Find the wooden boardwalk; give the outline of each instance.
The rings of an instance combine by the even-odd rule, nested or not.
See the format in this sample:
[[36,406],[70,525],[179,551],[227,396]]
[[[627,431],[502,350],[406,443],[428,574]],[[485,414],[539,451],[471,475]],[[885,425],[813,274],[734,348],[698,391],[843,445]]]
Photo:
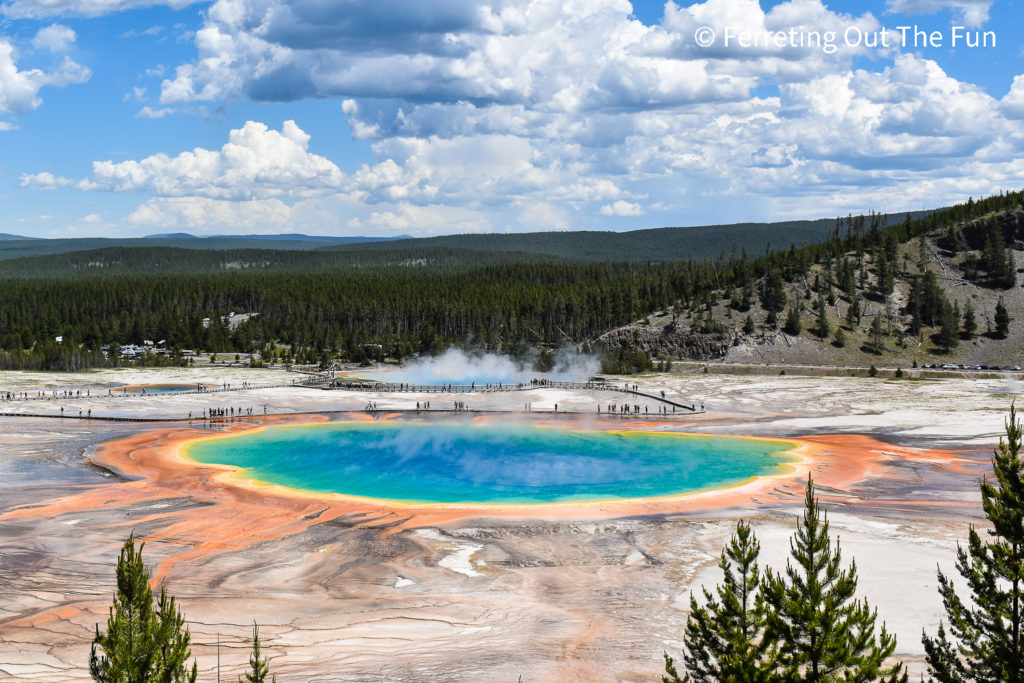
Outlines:
[[[695,414],[705,412],[702,403],[695,402],[687,404],[658,395],[633,389],[631,384],[613,384],[605,382],[563,382],[546,380],[513,384],[491,383],[462,385],[458,384],[426,384],[367,382],[345,382],[325,377],[284,384],[253,384],[182,391],[145,393],[139,392],[118,392],[63,395],[57,394],[0,400],[0,417],[10,417],[89,420],[123,422],[185,422],[222,423],[258,419],[261,414],[209,417],[177,417],[121,416],[78,414],[70,411],[60,414],[3,410],[2,406],[33,402],[59,402],[125,399],[130,398],[159,398],[177,396],[201,396],[234,392],[295,388],[316,388],[329,391],[367,392],[382,394],[467,394],[519,392],[550,389],[615,392],[654,401]],[[480,413],[519,413],[524,411],[427,409],[377,409],[368,412],[407,412],[430,413],[465,412]],[[347,409],[333,410],[264,413],[264,415],[287,415],[309,413],[364,412]],[[630,412],[623,413],[603,413],[610,416],[650,418],[651,413]],[[559,413],[581,414],[585,412],[563,410]],[[664,417],[668,413],[654,413]],[[551,411],[529,411],[535,413]]]

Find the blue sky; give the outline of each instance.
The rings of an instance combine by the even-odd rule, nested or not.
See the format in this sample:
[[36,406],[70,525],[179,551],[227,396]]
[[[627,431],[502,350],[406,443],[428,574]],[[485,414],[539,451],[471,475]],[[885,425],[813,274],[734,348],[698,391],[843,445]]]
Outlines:
[[[865,2],[714,0],[696,4],[606,0],[222,0],[207,2],[127,0],[0,0],[0,232],[42,237],[130,236],[183,231],[200,234],[293,232],[378,235],[591,228],[612,229],[829,216],[870,210],[899,211],[940,206],[1024,184],[1024,0],[881,0]],[[899,45],[898,25],[939,33],[942,45]],[[884,35],[888,47],[858,45],[856,39]],[[987,33],[989,45],[967,46],[964,37]],[[702,47],[695,35],[706,26],[716,38]],[[831,30],[834,50],[823,49]]]

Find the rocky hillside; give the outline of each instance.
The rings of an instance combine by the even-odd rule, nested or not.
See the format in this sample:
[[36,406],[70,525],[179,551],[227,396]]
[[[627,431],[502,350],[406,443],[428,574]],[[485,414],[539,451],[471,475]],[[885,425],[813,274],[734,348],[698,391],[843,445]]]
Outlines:
[[[988,214],[936,228],[902,242],[886,234],[873,247],[863,246],[838,254],[827,254],[810,264],[762,277],[742,291],[732,288],[719,290],[703,301],[682,303],[601,335],[600,340],[610,351],[627,348],[646,353],[651,358],[838,365],[951,363],[985,366],[1024,365],[1024,291],[1019,264],[1024,264],[1024,206]],[[996,312],[1000,302],[1010,320]]]

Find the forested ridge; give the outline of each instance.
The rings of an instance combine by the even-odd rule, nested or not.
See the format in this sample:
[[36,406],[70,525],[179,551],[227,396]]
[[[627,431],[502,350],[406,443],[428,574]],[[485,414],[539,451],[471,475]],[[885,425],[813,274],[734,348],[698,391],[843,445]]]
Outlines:
[[313,273],[354,269],[379,268],[429,269],[431,273],[444,272],[511,263],[555,263],[568,261],[554,256],[515,251],[480,251],[455,247],[433,246],[418,248],[402,248],[355,252],[263,249],[237,249],[205,250],[184,248],[139,246],[135,247],[118,247],[0,260],[0,278],[80,278],[84,277],[158,273],[166,275],[248,271],[285,271]]
[[0,233],[0,260],[39,255],[58,254],[77,251],[94,250],[117,247],[132,247],[187,248],[199,250],[251,249],[300,250],[313,250],[328,244],[351,244],[369,241],[388,241],[396,238],[340,237],[311,236],[298,234],[221,236],[198,237],[184,233],[128,238],[100,238],[96,237],[41,239]]
[[[577,261],[596,262],[614,260],[647,261],[702,260],[715,258],[745,249],[752,254],[761,254],[772,248],[784,248],[791,244],[815,244],[828,238],[836,222],[831,219],[785,221],[772,223],[743,223],[705,226],[652,228],[620,232],[600,231],[557,231],[526,233],[482,233],[401,239],[386,243],[371,243],[323,246],[322,251],[366,252],[392,248],[462,247],[480,251],[519,251]],[[876,215],[876,220],[886,227],[905,221],[907,214]],[[910,213],[912,218],[921,218],[932,212],[922,211]]]
[[[629,320],[650,305],[666,305],[711,278],[716,266],[686,262],[674,264],[510,264],[449,273],[394,267],[351,273],[254,273],[91,277],[71,281],[64,279],[21,279],[2,282],[5,294],[0,305],[0,345],[7,350],[27,349],[60,335],[64,345],[82,344],[90,350],[104,344],[164,339],[175,347],[220,351],[252,351],[270,342],[320,351],[335,350],[346,354],[363,344],[381,344],[389,355],[399,356],[439,350],[449,343],[471,341],[493,348],[510,347],[522,342],[558,344],[581,341]],[[260,313],[231,332],[218,318],[231,311]],[[204,316],[214,319],[208,329],[202,326]]]
[[[192,252],[182,259],[164,249],[138,254],[130,250],[112,259],[135,259],[123,271],[78,276],[69,264],[97,258],[95,254],[55,256],[61,277],[35,262],[21,270],[17,261],[7,265],[21,276],[0,278],[0,367],[75,368],[110,362],[99,354],[100,346],[165,339],[170,348],[217,352],[260,351],[272,355],[275,344],[288,348],[287,359],[320,360],[327,357],[360,358],[367,353],[397,357],[434,352],[454,343],[510,351],[522,344],[556,346],[589,342],[604,332],[657,310],[694,308],[710,300],[756,298],[776,317],[786,303],[778,298],[783,283],[805,277],[814,264],[825,264],[836,285],[852,276],[858,255],[884,255],[895,244],[1021,205],[1024,195],[1019,191],[961,205],[893,225],[881,213],[835,220],[829,238],[817,244],[791,247],[752,258],[745,251],[702,261],[568,263],[564,262],[520,262],[524,254],[497,254],[491,263],[480,253],[446,247],[418,251],[401,248],[378,252],[361,267],[314,267],[301,252],[285,252],[274,268],[204,271],[203,263],[223,262],[224,253]],[[259,313],[232,331],[220,318],[231,311]],[[153,263],[166,257],[167,273]],[[183,261],[198,272],[179,272]],[[1021,236],[1002,234],[1003,245]],[[990,277],[979,262],[978,277]]]
[[[337,237],[294,234],[196,237],[185,233],[132,238],[88,238],[30,239],[14,235],[0,236],[0,260],[88,251],[98,253],[108,249],[188,249],[194,251],[318,251],[350,254],[355,261],[359,253],[382,250],[413,250],[417,252],[439,248],[469,249],[475,252],[520,252],[561,260],[586,261],[628,260],[635,261],[715,258],[722,252],[744,248],[753,253],[763,253],[768,245],[783,246],[793,243],[815,243],[825,238],[833,226],[830,219],[642,229],[621,232],[603,231],[554,231],[527,233],[474,233],[415,238],[409,237]],[[888,224],[904,220],[904,214],[892,214],[885,217]],[[912,214],[916,219],[928,213],[923,211]]]

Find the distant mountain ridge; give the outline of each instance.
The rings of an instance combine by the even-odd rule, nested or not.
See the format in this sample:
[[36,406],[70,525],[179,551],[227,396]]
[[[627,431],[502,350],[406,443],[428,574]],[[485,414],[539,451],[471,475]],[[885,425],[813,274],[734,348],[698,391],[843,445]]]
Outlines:
[[[608,231],[558,231],[523,233],[480,233],[391,240],[386,243],[372,243],[324,246],[321,250],[365,250],[439,247],[458,248],[482,252],[489,251],[531,253],[543,256],[578,261],[627,261],[646,262],[714,259],[721,255],[728,257],[745,249],[751,258],[763,254],[769,247],[774,250],[824,241],[836,228],[836,218],[765,223],[752,222],[720,225],[652,228],[620,232]],[[901,223],[909,217],[913,220],[944,210],[934,210],[885,214],[883,218],[886,227]]]
[[363,244],[377,240],[388,242],[396,238],[310,236],[293,234],[196,237],[185,232],[132,238],[70,238],[44,239],[15,236],[0,240],[0,260],[119,247],[166,247],[199,250],[228,250],[267,249],[293,251],[310,251],[326,246],[342,246],[346,244]]
[[[762,254],[768,249],[785,249],[791,245],[814,244],[827,239],[837,225],[835,217],[815,220],[656,228],[627,231],[556,231],[521,233],[478,233],[419,237],[315,236],[300,234],[194,236],[188,233],[161,234],[137,238],[72,238],[50,239],[13,238],[0,241],[0,261],[15,258],[114,248],[165,247],[205,251],[214,250],[339,251],[355,252],[397,250],[407,257],[417,250],[454,249],[466,252],[515,254],[514,260],[521,262],[532,254],[542,261],[551,259],[582,262],[618,261],[647,262],[712,259],[744,250],[752,257]],[[914,220],[935,211],[885,214],[885,225],[901,223],[909,216]]]
[[288,240],[303,241],[341,243],[355,243],[414,239],[408,235],[404,235],[388,237],[351,236],[310,235],[298,233],[258,234],[227,235],[223,234],[204,236],[199,236],[188,233],[149,234],[140,239],[192,239],[197,240],[220,239],[257,240],[276,241]]

